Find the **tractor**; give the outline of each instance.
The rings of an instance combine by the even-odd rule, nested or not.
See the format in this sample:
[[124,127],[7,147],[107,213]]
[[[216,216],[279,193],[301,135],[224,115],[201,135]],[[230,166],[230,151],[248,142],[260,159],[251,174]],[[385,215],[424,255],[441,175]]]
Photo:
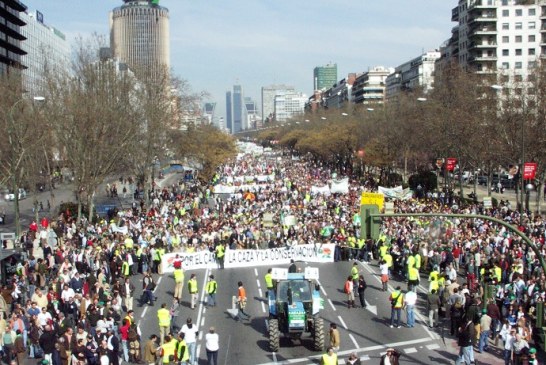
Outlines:
[[315,285],[314,280],[318,280],[318,269],[307,267],[304,273],[288,273],[288,269],[272,269],[272,276],[275,283],[275,289],[268,291],[269,315],[268,325],[269,345],[272,352],[279,351],[281,334],[293,340],[301,340],[303,333],[310,333],[313,341],[313,350],[318,351],[324,350],[324,330],[323,319],[319,316],[319,312],[323,307],[323,302],[318,285]]

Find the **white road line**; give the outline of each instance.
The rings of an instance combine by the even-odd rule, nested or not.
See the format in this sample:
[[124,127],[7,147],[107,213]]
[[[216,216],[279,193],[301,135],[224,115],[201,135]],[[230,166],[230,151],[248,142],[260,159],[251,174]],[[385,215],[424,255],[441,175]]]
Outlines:
[[338,311],[337,310],[334,305],[331,299],[328,299],[328,301],[330,305],[334,311]]
[[320,281],[317,280],[317,282],[324,297],[327,297],[327,294],[325,290],[320,282]]
[[142,319],[145,315],[148,308],[147,306],[146,306],[143,311],[141,315],[141,317]]
[[357,343],[355,338],[354,338],[353,334],[349,334],[349,336],[351,339],[355,347],[355,348],[359,348],[359,347],[358,343]]
[[[205,272],[205,275],[203,281],[200,299],[198,303],[198,309],[197,320],[193,323],[196,323],[198,326],[201,322],[201,318],[203,317],[203,324],[204,322],[203,310],[204,308],[203,302],[204,304],[205,291],[206,283],[209,276],[210,270],[208,267]],[[196,357],[199,358],[200,351],[200,346],[198,346],[196,350]],[[203,330],[199,331],[199,340],[203,339],[202,338]]]
[[346,330],[347,329],[348,329],[347,325],[346,325],[341,316],[338,316],[338,318],[340,322]]
[[[429,334],[430,338],[435,340],[440,338],[440,336],[436,333],[431,331],[428,326],[427,324],[428,322],[428,318],[427,318],[416,310],[414,310],[415,316],[416,317],[422,322],[421,324],[427,333]],[[381,280],[378,275],[376,275],[375,271],[372,270],[371,267],[362,265],[362,263],[361,262],[361,266],[365,268],[370,274],[380,282],[381,282]],[[394,291],[394,287],[390,284],[388,284],[388,287],[390,291]],[[424,291],[422,291],[426,294],[428,292]],[[421,290],[425,290],[422,287]]]
[[413,347],[409,348],[404,349],[404,352],[407,354],[416,353],[417,351],[417,349]]
[[427,345],[426,348],[430,350],[435,350],[441,347],[439,346],[441,345],[435,344],[430,344],[432,345]]
[[205,323],[205,320],[204,315],[201,321],[201,326],[203,327]]
[[269,330],[269,322],[266,318],[265,322],[266,332],[270,331]]
[[276,354],[274,351],[272,354],[273,363],[271,364],[277,364],[277,359]]
[[[423,338],[400,342],[390,343],[381,345],[377,345],[361,348],[346,350],[338,352],[338,357],[348,355],[353,352],[375,352],[383,349],[383,354],[385,353],[384,350],[390,347],[394,348],[417,344],[432,341],[427,337]],[[300,358],[285,360],[283,360],[282,364],[293,364],[305,362],[309,362],[309,360],[314,360],[322,358],[322,354],[302,358]],[[275,356],[275,362],[271,362],[259,364],[257,365],[272,365],[277,364]]]
[[256,279],[257,287],[260,288],[260,283],[259,279]]
[[259,293],[259,297],[262,298],[263,296],[263,294],[261,288],[258,288]]
[[254,268],[255,277],[256,276],[258,276],[258,273],[257,268]]
[[162,277],[159,277],[159,279],[157,281],[155,288],[154,287],[153,293],[155,293],[158,288],[160,283],[162,279]]
[[199,358],[197,354],[201,353],[200,352],[201,345],[197,345],[196,350],[196,359],[200,359]]
[[361,357],[360,358],[361,361],[366,361],[370,360],[370,359],[369,355],[365,355]]
[[265,314],[266,310],[266,309],[263,301],[260,301],[262,312],[264,312]]

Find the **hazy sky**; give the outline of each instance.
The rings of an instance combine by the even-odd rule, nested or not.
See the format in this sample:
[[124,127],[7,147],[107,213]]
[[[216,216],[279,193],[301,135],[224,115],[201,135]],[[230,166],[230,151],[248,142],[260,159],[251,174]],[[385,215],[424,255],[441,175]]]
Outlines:
[[[243,86],[245,96],[251,96],[258,104],[261,112],[261,86],[277,83],[289,84],[309,96],[313,90],[313,67],[331,62],[338,64],[338,79],[343,79],[349,72],[362,72],[374,66],[394,67],[419,55],[424,51],[436,49],[451,35],[450,30],[456,24],[451,22],[451,9],[456,6],[457,0],[234,0],[221,1],[200,0],[162,0],[159,4],[170,9],[171,65],[175,74],[189,81],[195,91],[208,91],[217,103],[217,110],[224,116],[226,92],[237,82]],[[44,15],[44,22],[63,31],[71,40],[78,35],[86,36],[95,32],[106,35],[109,31],[109,10],[122,4],[122,0],[21,0],[32,10],[40,10]]]

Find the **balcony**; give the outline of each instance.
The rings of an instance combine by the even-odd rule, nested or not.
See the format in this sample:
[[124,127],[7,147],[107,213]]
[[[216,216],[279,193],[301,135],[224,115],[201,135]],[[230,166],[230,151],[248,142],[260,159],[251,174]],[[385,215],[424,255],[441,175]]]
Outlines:
[[496,26],[490,25],[485,26],[480,24],[479,24],[472,27],[470,28],[468,36],[471,37],[479,35],[494,35],[497,33]]
[[453,7],[452,12],[451,21],[454,22],[458,22],[459,20],[459,10],[458,6],[454,8]]
[[481,42],[473,41],[472,43],[471,41],[468,47],[470,49],[484,49],[497,48],[497,43],[495,42]]
[[490,56],[488,55],[473,55],[468,58],[468,62],[496,62],[497,60],[497,56],[495,55]]
[[470,12],[485,9],[496,9],[495,1],[493,0],[475,0],[469,5],[468,10]]
[[477,23],[482,23],[495,22],[497,21],[497,17],[496,12],[493,12],[489,11],[487,12],[477,13],[473,15],[470,16],[468,22],[469,25]]

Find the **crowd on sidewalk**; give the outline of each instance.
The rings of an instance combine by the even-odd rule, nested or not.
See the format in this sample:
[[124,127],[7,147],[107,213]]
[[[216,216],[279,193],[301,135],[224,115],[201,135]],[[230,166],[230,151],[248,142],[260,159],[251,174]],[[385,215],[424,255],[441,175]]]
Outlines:
[[[377,188],[373,179],[350,179],[345,193],[323,194],[319,188],[335,178],[330,169],[316,162],[286,158],[244,155],[239,159],[222,166],[210,183],[184,182],[154,189],[149,204],[137,204],[112,216],[91,222],[79,220],[65,211],[53,219],[35,223],[21,239],[29,260],[20,262],[14,275],[5,282],[0,295],[0,344],[5,362],[43,357],[53,365],[118,364],[120,360],[153,363],[159,356],[164,363],[185,360],[184,331],[181,336],[170,328],[162,331],[162,338],[152,336],[146,342],[142,338],[133,315],[133,298],[139,298],[142,305],[154,303],[154,274],[161,274],[161,258],[167,252],[208,250],[222,254],[227,249],[280,247],[308,243],[332,242],[337,244],[335,260],[358,259],[367,261],[379,256],[390,274],[413,280],[412,268],[431,274],[430,293],[435,290],[440,300],[438,308],[451,318],[462,318],[451,326],[455,334],[470,317],[475,330],[482,316],[468,317],[468,309],[480,306],[479,299],[487,302],[487,314],[492,318],[491,337],[501,333],[515,359],[531,352],[530,346],[519,346],[521,340],[511,340],[512,330],[527,341],[532,337],[531,319],[536,313],[536,303],[545,299],[544,276],[533,253],[511,232],[487,221],[434,218],[418,219],[394,218],[385,220],[381,236],[377,243],[360,237],[360,192]],[[486,210],[480,205],[457,204],[464,212],[491,215],[516,225],[529,236],[544,254],[544,223],[541,217],[530,214],[520,215],[504,206]],[[452,211],[449,204],[441,204],[439,200],[423,198],[395,202],[395,210],[402,212]],[[217,184],[229,184],[236,187],[234,194],[214,194]],[[484,286],[487,282],[496,285],[494,300],[485,297]],[[267,212],[280,219],[272,226],[263,224]],[[130,278],[135,275],[144,275],[142,287],[135,287]],[[452,314],[454,308],[460,309],[454,294],[462,299],[462,314]],[[177,312],[175,302],[167,310],[171,319]],[[287,224],[283,219],[289,216],[295,216],[295,224]],[[489,306],[498,306],[498,313],[489,313]],[[456,274],[466,274],[465,284]],[[486,340],[481,350],[488,350]],[[418,255],[421,266],[415,266]]]

